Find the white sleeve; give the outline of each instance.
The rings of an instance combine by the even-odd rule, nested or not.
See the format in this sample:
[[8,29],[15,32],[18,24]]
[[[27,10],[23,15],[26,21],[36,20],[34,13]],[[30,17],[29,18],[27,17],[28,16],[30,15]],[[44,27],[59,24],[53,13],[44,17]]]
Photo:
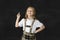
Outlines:
[[23,23],[24,19],[23,19],[19,22],[18,26],[19,24],[19,27],[23,27]]
[[36,24],[35,24],[37,29],[37,27],[42,27],[43,23],[42,23],[38,20],[36,20]]

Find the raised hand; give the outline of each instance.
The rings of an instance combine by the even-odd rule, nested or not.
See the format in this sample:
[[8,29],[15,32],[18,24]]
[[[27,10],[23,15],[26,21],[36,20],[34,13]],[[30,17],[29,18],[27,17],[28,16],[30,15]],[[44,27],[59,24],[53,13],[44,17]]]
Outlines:
[[17,17],[18,18],[20,18],[21,14],[20,16],[20,12],[18,12]]
[[21,14],[20,16],[20,12],[18,12],[17,16],[16,14],[17,18],[15,23],[15,27],[18,27],[19,25],[19,21]]

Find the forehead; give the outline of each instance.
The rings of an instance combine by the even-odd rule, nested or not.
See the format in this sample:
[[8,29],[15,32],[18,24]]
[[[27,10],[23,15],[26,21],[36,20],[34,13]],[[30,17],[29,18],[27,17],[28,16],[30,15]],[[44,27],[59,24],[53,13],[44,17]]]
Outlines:
[[34,8],[33,7],[29,7],[29,8],[26,9],[28,10],[34,10]]

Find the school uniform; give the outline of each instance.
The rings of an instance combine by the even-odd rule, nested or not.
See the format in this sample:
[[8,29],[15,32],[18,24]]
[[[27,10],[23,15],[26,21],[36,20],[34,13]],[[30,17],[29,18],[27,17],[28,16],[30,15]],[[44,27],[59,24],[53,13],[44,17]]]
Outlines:
[[[26,19],[25,21],[24,17],[19,23],[19,27],[23,27],[23,33],[22,40],[37,40],[36,39],[35,32],[36,34],[35,30],[36,32],[36,28],[41,27],[42,27],[43,23],[42,24],[39,20],[35,19],[36,20],[32,19]],[[32,37],[32,39],[28,37],[30,36],[27,37],[29,38],[24,37],[26,33],[27,36],[29,32],[29,35],[31,34],[35,36]],[[34,21],[33,26],[32,23],[33,21]],[[31,26],[32,24],[32,27]]]

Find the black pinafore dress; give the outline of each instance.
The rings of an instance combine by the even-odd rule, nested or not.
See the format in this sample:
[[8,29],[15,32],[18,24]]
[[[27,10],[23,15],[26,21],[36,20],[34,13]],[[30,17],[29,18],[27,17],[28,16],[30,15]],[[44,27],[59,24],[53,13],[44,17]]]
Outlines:
[[31,26],[26,26],[29,27],[30,27],[30,33],[25,32],[26,24],[26,18],[25,20],[25,27],[23,32],[23,36],[22,36],[21,40],[36,40],[36,38],[35,33],[31,33],[33,24],[34,24],[35,18],[33,21]]

